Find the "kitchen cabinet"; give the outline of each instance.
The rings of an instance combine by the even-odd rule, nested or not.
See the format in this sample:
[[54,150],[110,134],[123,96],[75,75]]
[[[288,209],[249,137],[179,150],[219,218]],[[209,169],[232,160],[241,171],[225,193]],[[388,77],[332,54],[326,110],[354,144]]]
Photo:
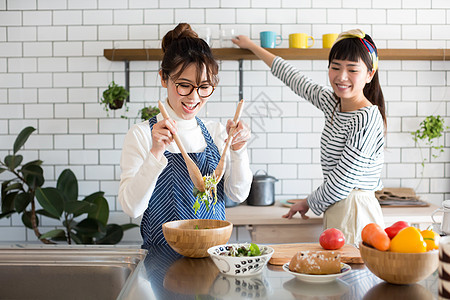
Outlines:
[[[278,200],[274,206],[255,206],[241,205],[234,207],[226,208],[226,219],[235,225],[235,233],[244,230],[248,230],[252,241],[258,243],[285,243],[308,242],[317,242],[320,235],[323,230],[322,223],[323,215],[317,216],[310,211],[307,212],[308,220],[302,220],[298,214],[290,220],[280,217],[288,212],[289,208],[282,206]],[[385,225],[389,226],[400,220],[407,221],[412,225],[421,229],[425,229],[432,224],[431,213],[439,207],[431,205],[427,207],[382,207],[384,217]],[[441,216],[437,216],[437,221],[441,220]],[[240,240],[238,235],[237,240]]]

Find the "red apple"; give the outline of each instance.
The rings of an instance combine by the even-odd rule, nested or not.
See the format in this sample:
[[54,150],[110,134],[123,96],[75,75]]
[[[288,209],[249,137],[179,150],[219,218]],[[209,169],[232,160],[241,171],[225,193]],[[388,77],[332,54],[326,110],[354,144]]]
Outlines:
[[320,245],[325,249],[328,250],[336,250],[341,248],[345,243],[345,239],[343,233],[339,230],[335,228],[329,228],[322,232],[322,233],[319,238]]

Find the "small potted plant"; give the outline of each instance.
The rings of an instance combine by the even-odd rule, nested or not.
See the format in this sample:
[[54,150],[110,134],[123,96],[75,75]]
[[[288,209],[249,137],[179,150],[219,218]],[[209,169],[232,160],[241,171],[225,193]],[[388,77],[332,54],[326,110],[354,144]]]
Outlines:
[[103,96],[100,103],[105,105],[105,108],[108,112],[108,108],[114,110],[122,108],[123,105],[125,101],[129,94],[129,93],[123,86],[117,85],[113,80],[109,86],[108,84],[108,88],[103,92]]
[[160,111],[158,107],[152,106],[147,106],[149,107],[145,107],[140,110],[139,111],[142,121],[145,121],[160,113]]
[[[430,115],[425,118],[420,124],[419,129],[414,132],[412,132],[413,138],[416,143],[422,141],[433,150],[434,149],[438,153],[432,153],[432,158],[437,158],[444,150],[442,145],[436,145],[437,139],[442,136],[443,132],[449,128],[444,126],[444,120],[441,116],[437,115],[437,116]],[[424,158],[422,162],[422,168],[426,160],[428,159]]]

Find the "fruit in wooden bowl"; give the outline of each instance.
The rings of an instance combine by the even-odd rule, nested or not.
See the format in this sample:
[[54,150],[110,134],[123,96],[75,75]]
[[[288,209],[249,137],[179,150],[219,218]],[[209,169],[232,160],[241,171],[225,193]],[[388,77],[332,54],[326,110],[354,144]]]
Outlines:
[[221,220],[205,219],[187,219],[167,222],[162,225],[163,233],[166,240],[173,250],[182,255],[187,257],[196,258],[209,257],[207,251],[210,247],[227,243],[231,235],[233,226],[230,222]]
[[397,284],[410,284],[415,283],[426,278],[430,275],[437,269],[439,262],[439,254],[437,250],[435,250],[419,253],[405,253],[386,251],[381,251],[366,245],[361,242],[359,247],[362,259],[369,270],[380,278],[390,283]]

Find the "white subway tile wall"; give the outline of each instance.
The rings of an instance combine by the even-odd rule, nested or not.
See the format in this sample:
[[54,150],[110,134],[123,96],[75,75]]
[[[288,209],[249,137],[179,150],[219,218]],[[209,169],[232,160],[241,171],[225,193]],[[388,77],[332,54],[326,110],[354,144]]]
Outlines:
[[[157,61],[134,61],[130,63],[130,96],[129,111],[106,112],[98,102],[105,87],[113,80],[124,85],[124,62],[111,62],[103,56],[103,49],[124,48],[160,47],[162,36],[179,22],[189,22],[196,29],[211,28],[213,48],[219,47],[219,29],[235,29],[237,33],[248,35],[259,44],[259,31],[272,30],[283,36],[282,47],[288,47],[289,33],[304,32],[316,38],[314,48],[322,48],[322,34],[360,28],[372,35],[379,48],[450,48],[450,2],[446,0],[376,0],[368,1],[346,0],[275,0],[204,1],[196,0],[159,1],[133,0],[25,0],[17,1],[0,1],[0,154],[2,158],[11,152],[16,135],[27,125],[38,128],[21,151],[25,160],[42,159],[47,186],[53,186],[62,169],[71,168],[79,179],[79,189],[82,196],[101,190],[105,192],[111,210],[110,221],[118,223],[134,222],[139,224],[140,219],[131,219],[122,212],[116,197],[120,175],[119,161],[124,136],[131,125],[139,121],[138,110],[165,97],[165,91],[160,87]],[[387,107],[388,121],[383,178],[386,187],[413,187],[422,198],[439,206],[444,199],[450,199],[450,132],[439,139],[445,148],[438,158],[431,156],[438,153],[421,144],[420,149],[411,136],[426,115],[439,114],[450,124],[450,91],[449,87],[450,61],[384,61],[381,56],[380,76]],[[249,150],[252,171],[263,169],[280,180],[275,185],[277,199],[304,197],[321,183],[319,140],[324,121],[320,111],[301,99],[274,77],[262,61],[244,61],[244,97],[247,101],[242,118],[251,125],[253,134]],[[239,74],[237,61],[220,61],[220,85],[200,116],[224,122],[233,115],[238,97]],[[34,232],[25,229],[19,216],[0,220],[0,241],[37,241]],[[328,84],[327,61],[311,61],[299,60],[292,63],[318,82]],[[139,229],[134,229],[125,233],[123,242],[140,243]],[[239,228],[233,232],[232,240],[249,240],[248,232]],[[54,229],[59,223],[44,218],[43,231]],[[5,172],[0,175],[0,181],[12,178]]]

